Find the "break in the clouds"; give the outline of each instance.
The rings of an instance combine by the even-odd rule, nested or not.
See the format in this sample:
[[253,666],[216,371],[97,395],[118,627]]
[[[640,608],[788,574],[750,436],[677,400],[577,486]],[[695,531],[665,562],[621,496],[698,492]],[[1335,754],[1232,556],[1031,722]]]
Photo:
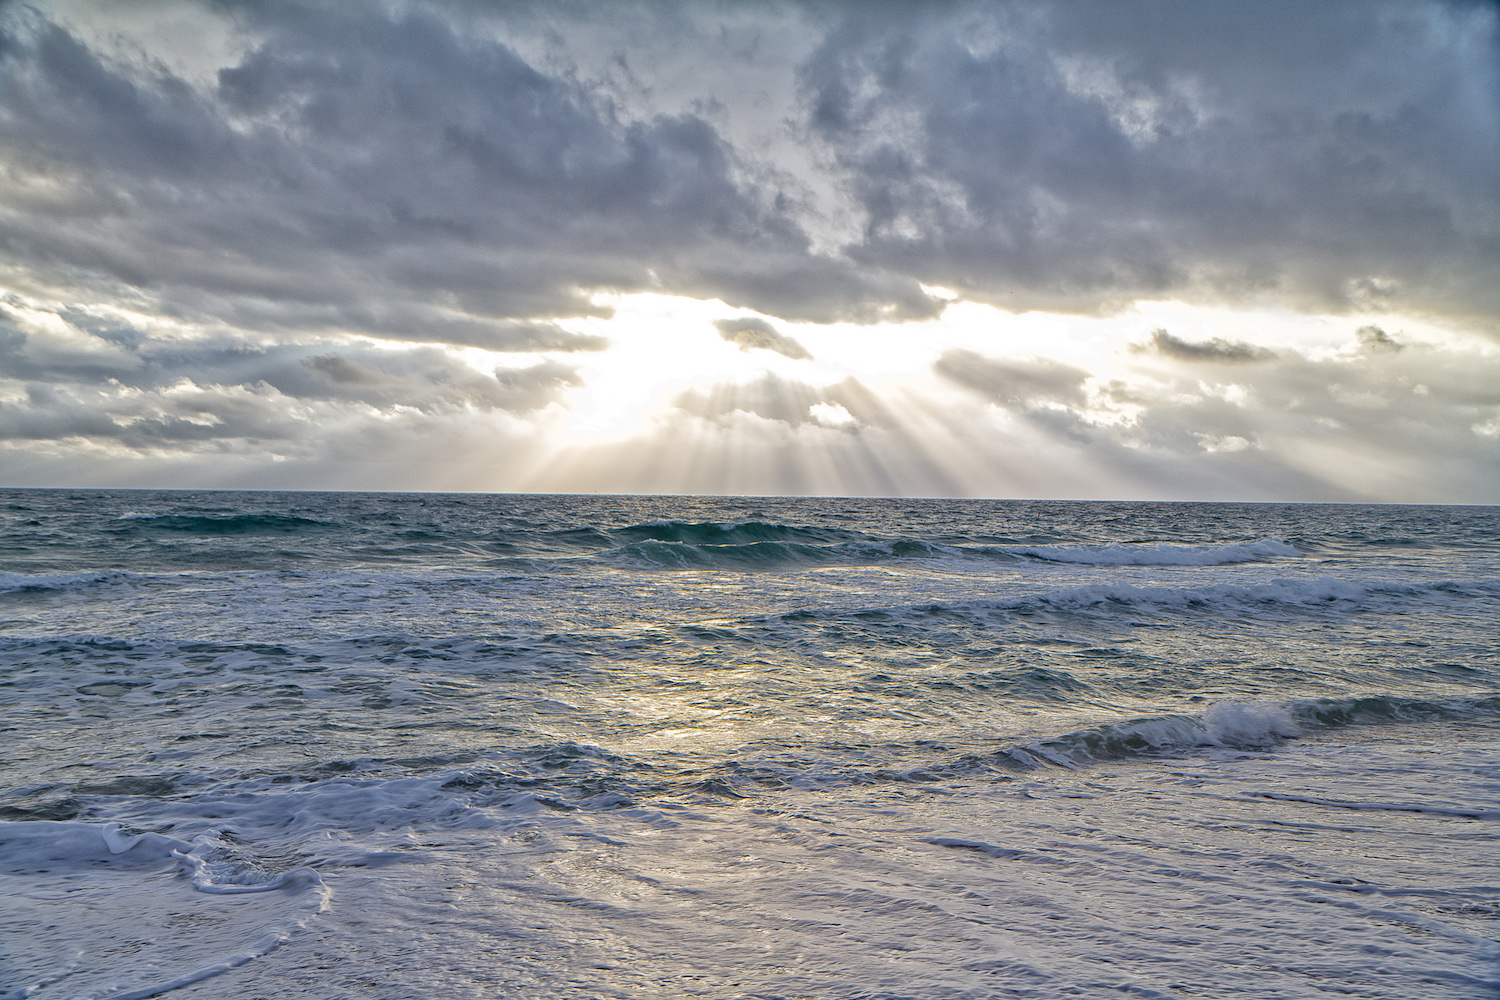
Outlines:
[[1202,4],[831,4],[113,3],[59,0],[0,8],[0,480],[56,483],[1494,500],[1500,474],[1500,43],[1494,6],[1458,3]]

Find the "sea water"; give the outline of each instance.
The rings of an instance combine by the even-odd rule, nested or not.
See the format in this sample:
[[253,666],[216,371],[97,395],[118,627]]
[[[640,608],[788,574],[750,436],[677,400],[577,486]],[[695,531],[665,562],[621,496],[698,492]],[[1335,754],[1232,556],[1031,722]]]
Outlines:
[[1445,507],[7,490],[0,502],[0,998],[688,997],[825,998],[1495,996],[1500,980],[1500,509]]

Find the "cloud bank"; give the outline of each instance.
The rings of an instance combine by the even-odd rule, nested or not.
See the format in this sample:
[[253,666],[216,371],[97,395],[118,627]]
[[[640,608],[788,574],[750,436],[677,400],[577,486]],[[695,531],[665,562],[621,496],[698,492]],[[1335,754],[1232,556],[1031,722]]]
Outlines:
[[[0,9],[0,474],[8,482],[509,488],[1493,499],[1500,421],[1492,347],[1500,338],[1500,23],[1493,6],[1455,3],[1205,4],[707,4],[235,3],[102,4],[60,1]],[[600,445],[569,430],[569,420],[621,357],[611,302],[648,293],[716,304],[703,334],[732,351],[725,370],[665,374],[656,408]],[[1290,345],[1267,331],[1135,327],[1085,357],[1060,342],[1010,350],[943,325],[954,302],[990,304],[1001,319],[1035,309],[1088,322],[1156,301],[1346,319],[1353,337]],[[904,372],[842,368],[818,346],[821,329],[909,330],[914,350]],[[1412,339],[1408,320],[1453,334]]]

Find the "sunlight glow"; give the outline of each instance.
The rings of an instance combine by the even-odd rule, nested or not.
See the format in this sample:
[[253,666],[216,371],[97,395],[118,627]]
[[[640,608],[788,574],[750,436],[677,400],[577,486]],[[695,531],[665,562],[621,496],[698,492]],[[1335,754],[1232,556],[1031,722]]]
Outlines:
[[[995,359],[1049,358],[1085,369],[1097,385],[1108,379],[1150,377],[1130,347],[1145,342],[1157,328],[1192,342],[1217,338],[1277,350],[1296,350],[1322,357],[1348,349],[1360,327],[1377,324],[1407,340],[1451,343],[1457,334],[1419,319],[1385,314],[1311,315],[1280,309],[1243,310],[1170,301],[1143,301],[1109,316],[1037,312],[1014,314],[983,303],[956,301],[931,320],[877,324],[784,322],[714,301],[653,293],[598,295],[594,303],[613,309],[612,317],[566,320],[563,325],[572,332],[607,337],[611,347],[595,354],[555,356],[577,365],[584,384],[571,394],[564,432],[570,443],[583,444],[631,436],[672,408],[673,401],[691,389],[715,385],[742,385],[768,375],[820,388],[853,378],[869,386],[933,386],[932,367],[946,350],[965,349]],[[768,324],[807,349],[812,358],[798,361],[768,349],[744,350],[720,336],[713,323],[749,317]],[[819,403],[810,410],[813,421],[827,427],[847,426],[854,420],[845,409]],[[495,355],[471,350],[463,352],[477,368],[493,367]]]

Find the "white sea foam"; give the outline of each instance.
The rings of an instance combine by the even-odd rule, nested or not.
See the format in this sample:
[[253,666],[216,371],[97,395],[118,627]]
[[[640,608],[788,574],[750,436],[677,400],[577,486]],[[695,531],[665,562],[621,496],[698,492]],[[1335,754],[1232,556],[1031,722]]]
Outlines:
[[1293,719],[1287,705],[1269,702],[1224,701],[1214,704],[1204,714],[1202,723],[1207,736],[1215,745],[1238,747],[1260,747],[1271,746],[1281,740],[1302,735],[1302,730]]
[[[0,906],[0,926],[7,934],[6,974],[13,978],[0,1000],[55,995],[54,986],[76,1000],[142,1000],[217,976],[269,954],[306,926],[309,917],[327,908],[330,895],[319,874],[306,866],[272,874],[259,869],[213,836],[198,837],[193,843],[159,833],[126,833],[118,823],[0,822],[0,867],[10,880]],[[159,877],[175,867],[186,872],[202,903],[197,905]],[[130,936],[131,946],[120,950],[117,937],[124,929]],[[30,928],[24,937],[11,937],[21,925]],[[235,901],[209,902],[220,897],[236,897]]]
[[1373,694],[1359,697],[1281,702],[1228,700],[1212,704],[1200,715],[1173,714],[1108,723],[1019,745],[1006,752],[1015,761],[1029,768],[1049,763],[1069,768],[1088,763],[1104,763],[1160,753],[1206,748],[1271,750],[1288,740],[1324,730],[1418,722],[1484,720],[1500,717],[1500,697],[1425,699]]
[[171,837],[155,833],[125,834],[118,823],[99,825],[74,822],[29,821],[25,822],[0,822],[0,862],[13,873],[53,867],[60,863],[81,865],[112,861],[143,864],[168,862],[180,852],[191,852],[193,845]]
[[1038,766],[1047,763],[1069,768],[1088,763],[1127,759],[1152,754],[1198,748],[1272,749],[1285,740],[1305,734],[1293,716],[1292,706],[1281,703],[1231,700],[1213,704],[1200,716],[1174,714],[1105,724],[1014,747],[1008,754],[1021,765]]
[[[1055,773],[984,785],[980,796],[919,794],[909,786],[768,793],[758,805],[682,811],[671,828],[627,809],[584,814],[536,809],[514,831],[440,829],[423,822],[405,839],[402,862],[337,872],[336,903],[318,925],[318,961],[344,965],[310,970],[299,964],[308,951],[284,949],[226,979],[224,996],[336,995],[344,968],[399,984],[414,996],[693,995],[952,996],[955,982],[967,995],[1170,995],[1186,986],[1203,995],[1244,995],[1222,988],[1224,955],[1255,972],[1258,987],[1278,994],[1452,997],[1483,995],[1493,974],[1494,943],[1486,939],[1492,863],[1468,816],[1404,812],[1395,824],[1348,823],[1344,802],[1388,802],[1365,781],[1391,762],[1426,766],[1410,799],[1483,794],[1480,776],[1462,777],[1446,756],[1419,753],[1386,760],[1370,742],[1348,747],[1301,740],[1278,753],[1234,759],[1181,756],[1171,766]],[[1275,706],[1243,703],[1210,709],[1198,721],[1228,740],[1254,734],[1240,714],[1278,726]],[[1254,797],[1267,787],[1323,789],[1303,799]],[[1307,990],[1305,968],[1332,969]],[[374,838],[344,830],[347,839],[368,844]]]
[[5,869],[15,873],[54,871],[61,865],[87,866],[103,863],[145,865],[174,862],[187,872],[194,887],[201,892],[225,895],[302,888],[324,888],[317,871],[304,866],[269,874],[245,862],[214,836],[201,836],[193,844],[170,836],[149,832],[128,834],[120,823],[96,824],[37,820],[0,822],[0,851]]
[[[415,775],[390,772],[334,776],[292,785],[267,776],[225,782],[218,789],[143,801],[153,817],[193,841],[153,834],[127,836],[116,826],[44,822],[0,824],[7,851],[25,859],[29,850],[53,851],[72,860],[106,859],[108,854],[151,861],[175,859],[202,892],[233,893],[317,885],[317,872],[303,867],[273,873],[253,864],[215,833],[228,826],[259,842],[319,844],[316,856],[363,864],[361,852],[339,844],[342,836],[377,839],[417,828],[480,832],[506,830],[550,814],[558,823],[573,815],[681,809],[676,797],[701,792],[705,783],[698,770],[671,784],[661,774],[640,774],[629,760],[604,756],[591,768],[576,774],[528,768],[526,761],[497,749],[465,765]],[[1500,716],[1500,698],[1427,700],[1370,695],[1358,698],[1291,701],[1226,700],[1209,705],[1201,714],[1176,713],[1119,720],[1033,740],[998,752],[1024,767],[1102,765],[1155,755],[1218,748],[1271,751],[1296,738],[1331,730],[1414,722],[1486,720]],[[941,780],[940,775],[965,772],[950,753],[924,752],[927,760],[903,770],[841,756],[805,754],[788,761],[731,752],[725,773],[746,778],[732,797],[755,794],[763,781],[778,787],[813,789]],[[643,800],[637,808],[629,795],[598,791],[601,778]]]

